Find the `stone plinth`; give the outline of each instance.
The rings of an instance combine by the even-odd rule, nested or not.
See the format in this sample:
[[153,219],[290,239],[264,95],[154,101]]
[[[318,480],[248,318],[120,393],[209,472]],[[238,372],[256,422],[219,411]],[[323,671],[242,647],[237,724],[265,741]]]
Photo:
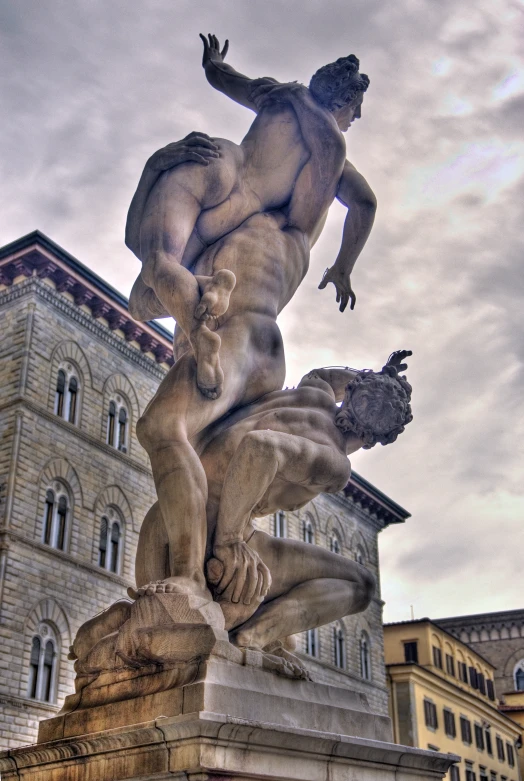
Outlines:
[[[0,755],[0,770],[3,781],[154,781],[164,781],[175,778],[202,781],[221,778],[242,781],[313,781],[357,779],[361,781],[427,781],[441,778],[457,757],[430,752],[378,741],[326,732],[286,727],[272,723],[254,722],[205,711],[176,717],[160,718],[147,723],[15,749]],[[303,703],[305,714],[309,710],[308,703]]]
[[196,781],[223,778],[245,781],[318,781],[356,778],[360,781],[420,781],[441,778],[455,758],[390,743],[390,718],[372,713],[363,695],[323,684],[283,677],[263,668],[262,654],[247,652],[244,666],[216,656],[207,660],[193,683],[139,697],[66,712],[40,724],[39,744],[0,753],[1,781],[160,781],[177,777]]
[[[391,725],[389,717],[373,714],[364,695],[329,685],[284,677],[263,668],[265,661],[261,653],[247,650],[244,654],[244,664],[235,663],[222,657],[212,656],[201,664],[193,682],[180,688],[162,688],[169,679],[170,670],[144,675],[137,672],[134,678],[112,682],[101,676],[100,686],[93,690],[95,702],[99,690],[109,690],[114,700],[107,702],[108,694],[104,691],[105,704],[82,708],[82,700],[76,709],[64,712],[53,718],[40,722],[39,743],[97,733],[110,726],[115,729],[154,721],[161,717],[180,717],[203,712],[227,714],[232,717],[252,722],[274,723],[287,727],[358,736],[375,740],[391,740]],[[133,699],[128,698],[133,681],[137,690],[145,689],[142,680],[145,676],[150,693]],[[120,693],[127,694],[127,699],[116,699]],[[111,674],[113,678],[118,678],[118,674]]]

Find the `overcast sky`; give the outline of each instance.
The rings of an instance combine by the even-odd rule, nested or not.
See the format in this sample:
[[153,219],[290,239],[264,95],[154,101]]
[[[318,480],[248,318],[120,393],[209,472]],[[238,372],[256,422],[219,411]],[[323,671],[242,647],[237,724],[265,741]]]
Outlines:
[[522,391],[523,387],[523,263],[524,127],[524,5],[506,0],[457,3],[452,0],[263,0],[19,0],[0,0],[0,114],[0,244],[6,244],[36,227],[128,296],[140,264],[122,243],[126,212],[146,158],[156,149],[195,130],[240,142],[254,116],[208,86],[202,70],[199,31],[231,39],[228,61],[243,73],[307,82],[317,67],[353,51],[371,80],[361,119],[348,131],[348,158],[364,175],[376,193],[379,205],[375,227],[352,276],[358,304],[353,312],[338,313],[333,286],[317,291],[321,275],[337,254],[344,215],[342,207],[334,205],[322,237],[314,249],[309,274],[280,319],[287,353],[289,386],[315,365],[342,364],[379,369],[393,349],[413,349],[408,377],[413,386],[414,420],[395,445],[354,455],[354,468],[413,514],[406,524],[384,530],[381,541],[382,590],[387,621],[422,616],[436,617],[523,607],[524,516]]

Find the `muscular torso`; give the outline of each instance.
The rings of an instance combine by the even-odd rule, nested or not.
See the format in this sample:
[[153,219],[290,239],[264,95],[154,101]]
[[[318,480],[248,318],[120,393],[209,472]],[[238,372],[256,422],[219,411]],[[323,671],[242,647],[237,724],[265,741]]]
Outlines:
[[[214,507],[218,507],[221,491],[229,464],[242,440],[249,432],[267,430],[303,437],[319,445],[324,445],[339,452],[341,456],[346,457],[346,438],[333,422],[338,409],[332,397],[318,388],[301,387],[296,389],[279,391],[268,394],[258,401],[223,418],[208,429],[206,436],[206,442],[200,457],[206,473],[209,489],[209,502]],[[318,494],[319,488],[310,484],[293,486],[277,477],[260,500],[255,511],[255,516],[261,516],[278,509],[290,510],[302,506]]]

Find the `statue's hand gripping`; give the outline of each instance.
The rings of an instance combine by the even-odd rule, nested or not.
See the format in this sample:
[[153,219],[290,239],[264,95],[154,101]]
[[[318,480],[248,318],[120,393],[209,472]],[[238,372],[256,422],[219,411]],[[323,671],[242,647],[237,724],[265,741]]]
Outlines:
[[204,133],[193,131],[184,138],[178,141],[171,143],[157,151],[150,157],[147,163],[148,169],[159,174],[178,165],[189,162],[194,162],[208,166],[211,160],[220,156],[218,147],[211,138]]
[[222,566],[222,573],[213,559],[208,566],[208,579],[213,586],[217,595],[237,604],[242,599],[243,604],[250,605],[253,601],[260,602],[266,596],[271,584],[271,576],[269,570],[260,558],[257,552],[253,550],[243,541],[235,541],[222,544],[214,544],[214,557]]

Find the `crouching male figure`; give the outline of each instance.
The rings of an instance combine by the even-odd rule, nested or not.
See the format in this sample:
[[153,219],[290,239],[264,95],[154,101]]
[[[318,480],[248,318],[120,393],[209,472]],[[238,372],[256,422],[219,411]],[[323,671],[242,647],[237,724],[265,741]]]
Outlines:
[[[207,509],[208,528],[207,579],[224,613],[231,641],[241,647],[254,648],[282,656],[297,670],[303,665],[282,646],[281,639],[364,610],[373,596],[374,576],[362,565],[314,545],[290,539],[276,538],[255,528],[252,520],[279,510],[297,510],[322,492],[335,493],[346,486],[351,469],[347,455],[360,449],[393,442],[411,419],[411,385],[397,373],[407,367],[401,363],[410,351],[395,352],[380,372],[339,369],[317,369],[307,374],[295,389],[272,392],[207,427],[201,459],[209,486]],[[160,583],[170,576],[166,570],[168,538],[158,503],[149,511],[141,530],[136,563],[138,595],[158,592]]]

